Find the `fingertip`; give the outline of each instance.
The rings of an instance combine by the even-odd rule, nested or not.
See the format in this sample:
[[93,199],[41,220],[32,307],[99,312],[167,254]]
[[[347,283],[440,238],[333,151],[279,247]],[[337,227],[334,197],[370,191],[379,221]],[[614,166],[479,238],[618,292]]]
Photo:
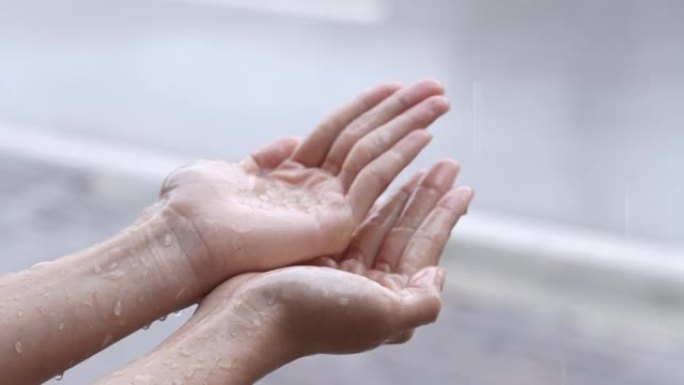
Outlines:
[[395,80],[390,80],[392,81],[387,81],[380,84],[380,87],[383,87],[392,90],[398,90],[404,87],[403,83],[400,82]]
[[473,198],[474,196],[474,189],[470,186],[459,186],[454,190],[456,190],[458,194],[462,196],[466,201],[468,205]]
[[441,159],[438,163],[439,164],[443,164],[449,167],[458,171],[460,171],[461,167],[460,163],[454,159],[449,157]]
[[428,101],[432,107],[437,113],[439,115],[443,114],[447,112],[451,109],[451,103],[449,99],[443,95],[432,96]]
[[441,82],[433,78],[428,77],[421,80],[416,84],[433,90],[437,92],[438,93],[444,93],[445,89]]
[[301,144],[303,140],[301,137],[285,137],[287,138],[283,138],[281,143],[284,147],[292,152],[301,145]]

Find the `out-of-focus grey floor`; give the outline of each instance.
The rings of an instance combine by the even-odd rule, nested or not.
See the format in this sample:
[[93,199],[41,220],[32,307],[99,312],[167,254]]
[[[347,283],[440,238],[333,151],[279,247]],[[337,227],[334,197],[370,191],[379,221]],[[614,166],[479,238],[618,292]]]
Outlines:
[[[672,385],[684,383],[684,372],[681,368],[684,350],[668,350],[622,335],[598,334],[559,316],[536,316],[521,309],[489,304],[467,295],[447,290],[446,303],[437,323],[419,331],[413,341],[405,345],[384,347],[370,353],[348,356],[323,356],[304,359],[287,366],[262,380],[263,384],[389,384],[393,385],[428,384],[596,385]],[[105,238],[132,221],[140,210],[155,199],[157,183],[78,171],[0,155],[0,198],[4,213],[0,217],[1,273],[8,273],[92,244]],[[187,309],[180,317],[170,317],[164,322],[156,322],[150,330],[141,331],[113,346],[100,355],[67,372],[61,383],[77,385],[86,384],[152,348],[190,315]]]

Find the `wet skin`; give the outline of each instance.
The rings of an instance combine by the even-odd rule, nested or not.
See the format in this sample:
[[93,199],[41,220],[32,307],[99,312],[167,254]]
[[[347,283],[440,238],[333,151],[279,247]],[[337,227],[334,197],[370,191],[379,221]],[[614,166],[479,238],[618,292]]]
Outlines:
[[[320,353],[344,354],[365,351],[386,343],[400,343],[409,340],[415,327],[435,321],[441,306],[440,294],[445,281],[444,271],[436,266],[450,232],[472,198],[472,191],[467,187],[451,188],[458,169],[454,162],[444,161],[434,166],[427,174],[417,174],[395,195],[369,215],[344,253],[312,259],[307,266],[286,267],[262,273],[247,273],[236,276],[214,289],[201,303],[197,311],[187,323],[154,351],[101,381],[99,385],[175,383],[190,380],[204,384],[250,384],[279,367],[300,357]],[[141,373],[154,373],[153,378],[142,377]],[[391,256],[386,255],[386,250],[399,251]],[[398,231],[406,237],[396,237]]]
[[[336,281],[337,275],[354,273],[358,281],[352,287],[338,286],[327,290],[350,299],[345,309],[375,309],[356,297],[393,304],[410,288],[411,276],[423,267],[434,265],[452,225],[449,210],[463,212],[472,192],[468,189],[449,190],[457,169],[451,161],[443,162],[418,184],[418,176],[411,181],[418,190],[400,206],[396,197],[387,204],[399,207],[407,203],[406,215],[384,208],[368,213],[383,190],[429,141],[430,135],[421,130],[449,109],[440,84],[426,80],[409,87],[389,83],[369,90],[326,120],[304,142],[286,138],[252,154],[240,163],[205,161],[176,170],[163,184],[160,201],[145,211],[137,222],[110,239],[85,250],[0,279],[0,327],[0,369],[6,381],[15,384],[33,384],[50,378],[161,316],[195,302],[225,280],[234,276],[205,299],[190,324],[196,326],[183,328],[172,340],[197,344],[193,338],[207,325],[243,324],[242,316],[206,309],[229,300],[243,287],[257,297],[269,287],[282,286],[283,294],[298,289],[297,296],[311,301],[287,302],[285,298],[273,298],[284,312],[265,316],[264,324],[306,325],[306,319],[292,320],[292,314],[309,314],[327,301],[313,298],[319,290],[311,282],[356,282],[346,279]],[[243,352],[259,347],[259,340],[248,335],[222,352],[244,357]],[[320,346],[293,333],[286,340],[303,342],[294,352],[315,352],[326,346],[324,335]],[[334,268],[295,267],[258,274],[250,273],[308,261]],[[250,364],[241,365],[245,378],[263,374],[265,368],[251,375]],[[387,243],[382,230],[395,222],[381,218],[397,218],[399,225],[387,233]],[[390,338],[403,339],[407,331],[393,329]],[[435,302],[434,292],[418,303]],[[333,274],[330,280],[316,280],[319,274]],[[399,236],[407,231],[416,231],[416,238]],[[270,328],[263,327],[258,335],[268,335]],[[288,352],[276,363],[292,359]],[[409,187],[397,195],[408,198]],[[255,298],[245,303],[258,308]],[[365,286],[365,295],[353,294]],[[307,296],[306,284],[314,292]],[[425,229],[423,223],[434,223]]]

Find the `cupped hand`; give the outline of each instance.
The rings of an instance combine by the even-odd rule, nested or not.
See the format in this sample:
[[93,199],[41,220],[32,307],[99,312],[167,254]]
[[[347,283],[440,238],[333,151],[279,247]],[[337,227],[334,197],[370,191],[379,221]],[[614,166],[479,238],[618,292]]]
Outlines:
[[451,160],[439,163],[425,174],[417,174],[391,198],[369,215],[344,253],[314,259],[310,265],[287,267],[263,273],[250,273],[237,276],[218,287],[202,301],[194,318],[221,318],[237,314],[245,319],[241,333],[259,333],[268,327],[268,334],[289,348],[294,357],[320,353],[351,353],[367,350],[387,342],[404,342],[410,338],[415,327],[435,321],[441,306],[440,292],[444,284],[444,271],[436,266],[453,226],[466,209],[472,197],[472,190],[466,187],[450,188],[459,169]]
[[[424,81],[405,88],[395,84],[386,84],[367,91],[327,119],[300,145],[294,139],[283,139],[251,155],[239,163],[216,161],[203,161],[177,170],[168,177],[161,189],[161,202],[177,219],[187,223],[203,246],[209,268],[223,279],[241,272],[266,270],[308,260],[318,255],[339,252],[347,246],[355,230],[364,218],[375,201],[402,169],[414,159],[430,140],[430,135],[423,129],[447,111],[449,107],[440,85],[433,81]],[[187,234],[175,234],[180,241],[190,238]]]

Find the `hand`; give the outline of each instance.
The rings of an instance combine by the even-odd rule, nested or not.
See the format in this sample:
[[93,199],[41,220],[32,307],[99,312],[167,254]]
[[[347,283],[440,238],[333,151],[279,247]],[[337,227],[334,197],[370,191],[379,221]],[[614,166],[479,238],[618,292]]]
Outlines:
[[281,345],[287,346],[294,357],[318,353],[351,353],[367,350],[386,342],[404,342],[410,338],[415,327],[434,321],[441,307],[440,292],[444,283],[444,272],[436,266],[453,226],[466,209],[472,197],[472,191],[469,187],[450,188],[459,169],[451,160],[437,163],[426,175],[417,174],[397,193],[369,216],[346,251],[338,255],[318,258],[312,262],[315,266],[294,266],[263,273],[242,274],[224,283],[209,294],[201,303],[191,322],[209,319],[222,320],[239,315],[244,317],[239,330],[240,334],[267,333]]
[[347,246],[355,230],[366,215],[374,202],[396,176],[429,143],[430,135],[423,129],[449,109],[441,86],[433,81],[423,81],[405,89],[390,83],[369,90],[325,121],[299,147],[294,139],[283,139],[253,154],[240,163],[205,161],[179,169],[168,177],[161,190],[162,206],[171,211],[173,220],[187,222],[194,235],[175,234],[181,244],[188,239],[201,240],[205,270],[218,275],[217,279],[224,279],[239,272],[265,270],[307,260],[317,255],[339,252]]

